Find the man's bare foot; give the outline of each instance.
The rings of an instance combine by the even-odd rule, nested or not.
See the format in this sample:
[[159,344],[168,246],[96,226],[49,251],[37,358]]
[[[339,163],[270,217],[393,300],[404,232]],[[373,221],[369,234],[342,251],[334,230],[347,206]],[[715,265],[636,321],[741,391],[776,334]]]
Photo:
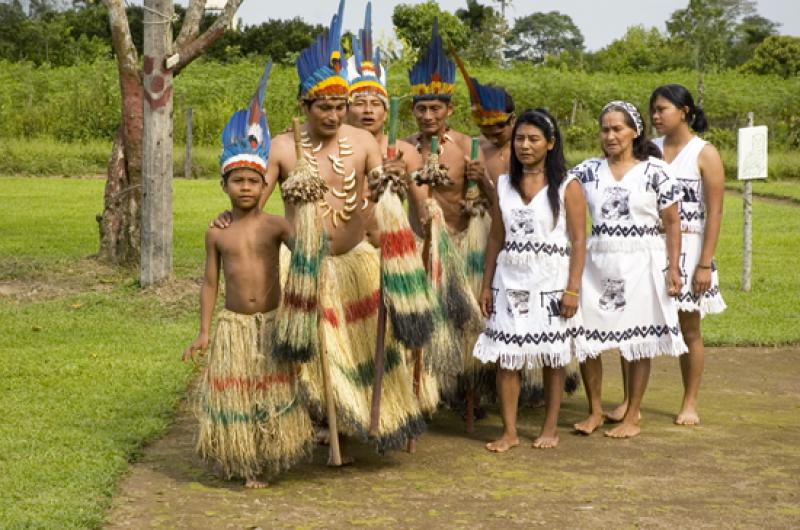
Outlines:
[[604,414],[607,420],[613,423],[618,423],[622,421],[627,410],[627,400],[610,411],[604,412]]
[[[342,455],[341,458],[341,467],[353,465],[356,461],[354,457]],[[334,466],[329,456],[329,459],[327,465],[333,467],[340,467],[338,466]]]
[[634,437],[640,434],[640,427],[636,424],[624,422],[617,426],[605,432],[605,436],[619,439],[630,438]]
[[252,478],[254,479],[246,479],[244,487],[247,489],[261,489],[266,488],[269,486],[268,482],[259,480]]
[[694,407],[684,406],[680,412],[675,418],[674,423],[678,425],[689,426],[694,426],[699,424],[700,420],[695,408]]
[[558,445],[559,441],[559,437],[556,435],[549,436],[543,434],[533,441],[532,447],[541,449],[545,449],[554,448]]
[[518,437],[511,437],[503,436],[497,440],[487,443],[485,446],[488,451],[496,453],[503,453],[519,445],[520,443]]
[[604,420],[602,414],[592,414],[585,420],[581,422],[574,424],[574,428],[577,432],[585,435],[589,435],[604,424]]
[[328,446],[330,443],[330,431],[325,427],[317,427],[315,431],[315,439],[317,444],[324,446]]

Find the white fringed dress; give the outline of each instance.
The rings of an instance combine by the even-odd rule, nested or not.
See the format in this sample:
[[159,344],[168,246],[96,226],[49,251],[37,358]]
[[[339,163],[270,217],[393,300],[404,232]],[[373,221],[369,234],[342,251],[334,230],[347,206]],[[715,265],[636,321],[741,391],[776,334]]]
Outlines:
[[[701,318],[708,314],[717,314],[725,310],[726,305],[721,295],[719,283],[719,276],[715,260],[711,261],[711,287],[700,295],[693,294],[691,282],[702,253],[705,225],[705,209],[703,184],[699,169],[698,158],[707,142],[695,136],[683,148],[669,165],[676,176],[681,187],[681,199],[680,210],[682,235],[681,258],[681,267],[683,282],[683,288],[677,303],[680,311],[700,313]],[[657,138],[653,141],[663,152],[663,138]]]
[[[581,307],[589,355],[595,355],[604,350],[618,348],[625,359],[631,361],[663,355],[677,356],[688,351],[679,327],[676,301],[667,294],[666,281],[667,259],[665,236],[661,233],[659,211],[679,201],[679,185],[664,161],[652,157],[635,165],[618,181],[614,178],[605,159],[590,159],[573,168],[569,173],[580,179],[592,217],[592,228],[587,247],[587,256],[581,288]],[[579,360],[584,361],[579,350]]]
[[493,299],[493,311],[475,345],[473,355],[484,363],[497,362],[501,368],[513,370],[566,366],[572,358],[572,346],[574,341],[576,350],[585,350],[580,311],[572,318],[566,320],[560,316],[560,301],[568,282],[570,255],[564,201],[566,185],[576,177],[567,176],[559,189],[560,207],[557,223],[554,218],[545,187],[526,205],[512,184],[508,175],[501,175],[498,180],[497,191],[505,229],[505,241],[498,258],[492,285]]

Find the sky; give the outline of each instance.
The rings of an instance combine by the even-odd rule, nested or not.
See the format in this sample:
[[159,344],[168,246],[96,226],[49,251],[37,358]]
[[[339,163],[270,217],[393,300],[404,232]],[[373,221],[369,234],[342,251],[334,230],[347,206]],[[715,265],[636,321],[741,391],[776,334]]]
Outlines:
[[[587,50],[594,51],[604,47],[614,40],[623,36],[627,28],[635,25],[654,26],[665,32],[665,22],[673,11],[686,7],[689,0],[513,0],[513,6],[507,8],[506,16],[512,24],[514,19],[539,11],[547,12],[555,10],[570,16],[583,34]],[[338,0],[295,0],[287,1],[265,0],[244,0],[237,15],[248,25],[257,24],[268,19],[288,19],[298,16],[311,23],[328,24],[338,5]],[[800,36],[800,2],[796,0],[756,0],[757,14],[782,24],[779,29],[781,34]],[[401,1],[373,0],[373,30],[376,37],[382,39],[393,36],[391,13],[396,5],[402,3],[418,4],[423,0],[407,0]],[[366,0],[346,0],[344,29],[355,30],[362,25]],[[466,0],[439,0],[442,9],[453,12],[466,5]],[[494,3],[490,0],[481,0],[482,4]]]

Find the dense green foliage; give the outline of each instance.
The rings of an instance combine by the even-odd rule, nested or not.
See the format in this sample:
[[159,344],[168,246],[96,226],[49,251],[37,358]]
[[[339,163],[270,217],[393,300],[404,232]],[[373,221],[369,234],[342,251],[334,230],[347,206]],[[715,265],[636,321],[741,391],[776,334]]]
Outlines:
[[776,74],[785,78],[796,77],[800,74],[800,38],[791,36],[769,36],[756,47],[751,57],[742,67],[742,71],[759,74]]
[[[28,138],[51,137],[61,141],[110,140],[119,120],[120,107],[115,64],[109,60],[65,68],[35,67],[29,63],[0,63],[0,138]],[[520,109],[535,106],[547,106],[561,122],[569,147],[591,149],[596,145],[596,115],[608,100],[624,98],[636,103],[644,111],[653,87],[675,81],[693,89],[696,78],[692,72],[617,74],[578,72],[519,64],[507,70],[478,66],[470,68],[471,74],[484,82],[492,82],[508,88]],[[712,127],[708,137],[721,147],[735,147],[735,128],[743,124],[748,111],[756,112],[756,123],[770,125],[772,146],[777,147],[796,147],[800,145],[800,78],[785,79],[725,71],[707,76],[705,109]],[[185,108],[193,106],[195,144],[216,145],[222,128],[230,114],[248,102],[263,67],[263,59],[251,59],[227,64],[200,60],[191,65],[175,80],[175,140],[182,143],[185,127]],[[271,131],[283,131],[298,112],[295,105],[297,80],[295,68],[277,65],[273,68],[267,90],[266,105]],[[458,81],[455,99],[456,112],[451,122],[454,128],[475,133],[476,129],[470,117],[468,98],[463,82]],[[409,92],[405,68],[390,68],[389,84],[391,93],[402,94]],[[401,108],[401,134],[410,134],[415,128],[410,113],[410,103]],[[575,123],[569,127],[574,102],[578,102]]]

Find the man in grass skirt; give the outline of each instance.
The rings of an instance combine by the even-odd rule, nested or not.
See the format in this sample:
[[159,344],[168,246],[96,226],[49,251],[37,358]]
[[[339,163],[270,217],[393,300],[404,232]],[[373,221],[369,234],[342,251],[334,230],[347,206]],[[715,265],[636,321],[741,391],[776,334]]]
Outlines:
[[[282,260],[282,272],[288,276],[281,308],[287,322],[299,322],[319,314],[321,332],[314,326],[299,334],[279,333],[275,339],[279,358],[304,360],[301,381],[313,415],[322,418],[326,409],[322,371],[312,344],[319,340],[319,348],[327,355],[339,432],[366,440],[369,433],[378,309],[380,297],[380,252],[366,241],[368,199],[366,177],[381,178],[383,160],[379,146],[372,134],[344,123],[348,107],[349,89],[340,42],[343,5],[342,1],[329,29],[317,38],[315,43],[300,54],[297,65],[300,82],[299,104],[305,116],[300,142],[303,158],[315,174],[324,181],[327,190],[316,205],[316,218],[323,228],[324,254],[302,255],[296,241],[293,255]],[[410,384],[411,376],[402,352],[389,335],[386,345],[379,427],[376,442],[379,450],[401,448],[408,437],[415,437],[424,431],[425,425]],[[292,134],[283,134],[274,139],[267,177],[269,182],[280,182],[282,189],[298,161]],[[305,276],[317,285],[309,290],[290,292],[287,285]],[[300,222],[296,207],[289,203],[283,189],[287,218],[294,223]]]

